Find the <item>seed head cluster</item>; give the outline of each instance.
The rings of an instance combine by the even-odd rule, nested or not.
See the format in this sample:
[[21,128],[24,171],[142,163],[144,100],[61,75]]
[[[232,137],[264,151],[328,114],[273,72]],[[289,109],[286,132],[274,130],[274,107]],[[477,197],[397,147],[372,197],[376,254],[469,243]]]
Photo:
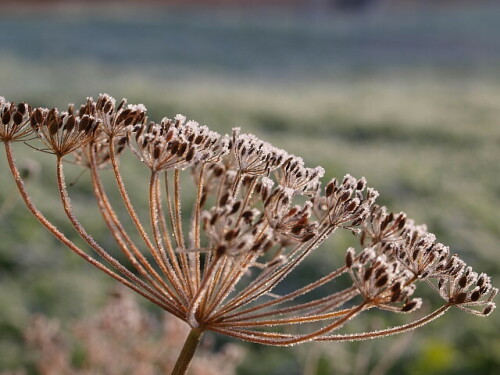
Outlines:
[[[209,330],[256,343],[284,346],[315,340],[326,341],[360,340],[404,332],[428,323],[452,307],[480,316],[488,316],[495,307],[493,300],[497,292],[486,274],[475,272],[421,225],[417,225],[403,213],[394,213],[376,203],[378,192],[367,186],[367,180],[349,175],[339,180],[321,181],[326,171],[321,167],[306,167],[302,159],[238,129],[224,136],[180,115],[157,122],[148,120],[144,105],[131,105],[104,94],[94,100],[89,97],[77,111],[72,105],[63,113],[56,109],[34,108],[24,103],[16,105],[0,98],[0,139],[5,145],[7,160],[20,193],[30,211],[49,231],[74,252],[120,282],[200,331]],[[79,246],[65,236],[38,210],[28,194],[14,160],[12,146],[14,141],[25,141],[33,148],[56,155],[57,172],[56,188],[68,219],[87,245]],[[103,248],[78,220],[65,184],[64,160],[90,170],[96,204],[115,242],[115,246]],[[358,238],[359,247],[347,249],[344,264],[311,282],[292,289],[280,285],[294,276],[298,266],[336,231],[347,231]],[[423,302],[416,294],[418,286],[424,284],[434,289],[444,302],[436,310],[407,324],[378,331],[355,334],[333,333],[371,308],[409,315],[419,309]],[[131,200],[120,169],[119,158],[129,149],[151,175],[144,183],[147,196],[149,221],[142,220]],[[107,194],[117,188],[127,213],[117,213]],[[194,180],[195,200],[191,203],[183,198],[192,184],[185,184],[184,173]],[[117,183],[107,187],[102,176],[110,173]],[[125,261],[118,261],[117,252],[123,252]],[[350,282],[335,282],[339,277]],[[137,233],[130,233],[130,223]]]

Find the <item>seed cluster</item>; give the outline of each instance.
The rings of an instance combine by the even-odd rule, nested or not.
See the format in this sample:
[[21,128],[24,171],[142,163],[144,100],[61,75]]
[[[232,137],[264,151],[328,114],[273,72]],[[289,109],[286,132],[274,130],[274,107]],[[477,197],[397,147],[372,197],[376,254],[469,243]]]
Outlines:
[[219,153],[228,153],[228,142],[224,139],[222,141],[220,135],[214,132],[194,121],[186,121],[186,117],[178,115],[174,120],[165,118],[158,124],[154,123],[135,125],[129,133],[129,139],[132,139],[131,148],[134,153],[142,161],[153,170],[158,171],[166,170],[176,168],[183,169],[191,166],[195,164],[209,160]]
[[49,110],[36,108],[31,115],[31,124],[35,132],[44,145],[48,148],[45,150],[60,157],[70,154],[86,145],[92,140],[99,125],[98,119],[88,115],[78,116],[73,115],[73,107],[69,106],[68,112],[60,112],[56,109]]
[[[31,212],[54,235],[74,252],[119,281],[199,330],[209,330],[257,343],[283,346],[314,340],[328,341],[372,338],[406,331],[430,322],[453,306],[476,315],[487,316],[496,308],[493,300],[497,292],[487,275],[476,273],[421,225],[417,225],[403,213],[393,213],[376,203],[378,192],[368,187],[365,179],[347,175],[342,180],[332,179],[322,187],[323,167],[306,167],[302,159],[238,129],[225,137],[181,115],[157,123],[148,119],[145,106],[128,104],[123,99],[119,104],[109,95],[101,94],[95,102],[91,97],[76,110],[71,105],[65,113],[55,109],[33,108],[23,103],[16,105],[0,98],[0,139],[5,145],[8,160],[20,193]],[[88,245],[86,249],[76,245],[45,218],[28,196],[12,155],[11,142],[36,138],[42,142],[43,148],[31,147],[57,155],[57,187],[68,219]],[[117,247],[105,249],[94,240],[77,218],[66,190],[63,163],[67,158],[90,170],[97,205]],[[347,249],[345,264],[314,281],[280,295],[276,294],[279,285],[336,230],[346,230],[359,238],[360,249]],[[444,299],[444,305],[418,321],[384,330],[350,335],[330,334],[367,310],[375,308],[395,313],[410,313],[422,306],[422,299],[414,296],[422,281],[431,286]],[[149,222],[143,224],[131,201],[120,171],[118,157],[128,149],[150,170],[151,176],[147,181]],[[197,196],[186,219],[181,208],[185,188],[180,177],[184,170],[192,176]],[[107,194],[108,189],[117,189],[127,210],[127,216],[117,214]],[[127,232],[125,222],[132,223],[140,234],[140,242]],[[105,172],[115,177],[117,185],[105,186],[101,177]],[[334,282],[338,278],[350,279],[350,286],[340,290]],[[123,252],[127,262],[119,262],[112,254],[117,250]],[[91,256],[88,249],[100,256]]]
[[0,129],[0,140],[17,141],[24,140],[30,137],[32,132],[29,121],[31,112],[31,108],[25,103],[20,103],[16,106],[14,103],[6,102],[5,98],[0,96],[0,120],[1,124]]

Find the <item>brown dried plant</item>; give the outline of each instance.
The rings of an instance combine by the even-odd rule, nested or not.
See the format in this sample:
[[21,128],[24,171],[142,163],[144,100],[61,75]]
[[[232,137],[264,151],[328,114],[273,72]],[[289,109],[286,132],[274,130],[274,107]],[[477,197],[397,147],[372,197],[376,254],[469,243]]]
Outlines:
[[[478,316],[488,316],[495,307],[493,299],[497,292],[487,275],[476,273],[422,226],[418,226],[403,213],[392,213],[375,203],[378,193],[367,186],[364,178],[357,179],[349,175],[338,181],[334,178],[322,188],[323,167],[307,168],[300,157],[291,155],[252,135],[233,128],[232,135],[222,136],[178,114],[174,119],[165,118],[159,123],[149,122],[143,105],[127,105],[124,99],[118,104],[109,95],[100,95],[96,102],[90,97],[78,110],[72,106],[65,112],[14,104],[1,99],[0,140],[4,143],[9,166],[20,194],[28,208],[41,223],[66,246],[101,270],[188,324],[191,330],[172,374],[185,374],[203,333],[208,330],[251,342],[279,346],[287,346],[310,341],[343,341],[362,340],[405,332],[429,323],[454,306]],[[68,220],[97,256],[93,257],[58,230],[37,208],[26,191],[13,156],[12,142],[30,140],[35,136],[44,144],[40,151],[54,154],[56,159],[57,189]],[[119,262],[112,254],[115,249],[105,249],[95,241],[76,217],[66,186],[63,160],[69,159],[89,170],[98,207],[109,230],[128,262]],[[334,231],[348,231],[359,237],[360,249],[348,248],[344,264],[312,282],[282,295],[275,294],[275,288],[287,278],[305,258],[319,247]],[[418,283],[429,284],[444,301],[436,310],[407,324],[375,331],[345,334],[335,332],[371,308],[405,314],[417,311],[423,301],[413,296]],[[120,171],[119,155],[127,148],[151,171],[147,185],[149,220],[148,226],[140,220],[130,198]],[[140,234],[141,244],[134,240],[108,197],[109,186],[105,186],[101,177],[109,165],[130,220]],[[181,187],[181,174],[191,174],[195,183],[196,197],[188,219],[180,209],[185,186]],[[342,288],[332,282],[341,277],[350,279],[350,286]]]
[[[66,337],[59,321],[40,315],[34,315],[24,333],[27,346],[33,353],[32,357],[34,366],[41,375],[57,374],[78,375],[104,374],[109,375],[135,374],[140,375],[155,375],[162,374],[173,368],[183,340],[188,332],[188,326],[170,314],[164,313],[162,322],[140,307],[132,293],[123,288],[117,288],[110,296],[104,308],[91,316],[74,321],[69,327],[71,335],[79,342],[76,343]],[[217,353],[210,353],[210,348],[204,347],[193,361],[190,372],[194,375],[230,375],[235,374],[236,367],[244,357],[244,351],[235,344],[227,344]],[[75,364],[75,356],[80,358]],[[18,374],[26,374],[23,370]]]

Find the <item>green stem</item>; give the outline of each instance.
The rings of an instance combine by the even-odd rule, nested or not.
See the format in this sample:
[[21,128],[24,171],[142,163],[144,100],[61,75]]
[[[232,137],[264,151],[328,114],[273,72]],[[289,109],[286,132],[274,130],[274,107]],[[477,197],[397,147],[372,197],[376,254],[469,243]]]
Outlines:
[[175,366],[171,375],[183,375],[187,374],[191,361],[194,355],[201,340],[203,334],[203,330],[199,328],[192,328],[180,353]]

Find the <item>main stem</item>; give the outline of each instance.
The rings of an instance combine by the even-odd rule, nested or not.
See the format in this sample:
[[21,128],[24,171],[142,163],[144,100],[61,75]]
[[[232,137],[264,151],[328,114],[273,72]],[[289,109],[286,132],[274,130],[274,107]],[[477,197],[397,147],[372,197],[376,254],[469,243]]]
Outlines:
[[197,327],[196,328],[192,328],[185,342],[171,375],[183,375],[187,374],[191,361],[198,347],[202,337],[204,331]]

